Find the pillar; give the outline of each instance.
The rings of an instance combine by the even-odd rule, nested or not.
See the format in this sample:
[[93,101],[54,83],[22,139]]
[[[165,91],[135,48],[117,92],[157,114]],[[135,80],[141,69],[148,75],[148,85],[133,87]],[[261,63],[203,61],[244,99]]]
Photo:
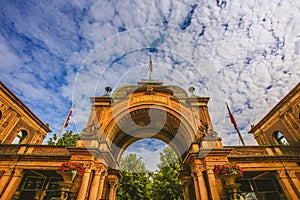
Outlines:
[[208,200],[207,188],[206,187],[205,181],[203,175],[203,170],[199,169],[201,168],[196,168],[197,179],[199,188],[199,192],[200,194],[201,200]]
[[90,179],[91,169],[92,168],[88,165],[85,165],[85,170],[82,180],[80,188],[78,193],[77,200],[85,200],[86,195]]
[[101,174],[100,182],[99,184],[99,188],[97,196],[97,200],[101,199],[102,197],[103,192],[104,188],[105,178],[107,174],[107,173],[106,169],[105,171],[103,170]]
[[191,183],[191,178],[189,177],[184,177],[182,178],[181,179],[181,183],[183,191],[184,196],[184,200],[189,200],[190,198],[190,194],[189,187]]
[[201,199],[199,190],[199,186],[197,178],[197,175],[195,174],[193,174],[193,178],[195,191],[196,199],[198,200],[199,199],[200,200]]
[[5,169],[5,172],[3,176],[1,177],[0,182],[0,198],[3,191],[4,193],[4,190],[10,179],[13,171],[13,169]]
[[101,174],[101,172],[102,174],[101,169],[96,169],[94,175],[90,191],[89,200],[96,200],[97,198],[99,187],[100,180]]
[[298,199],[297,195],[289,181],[285,171],[283,170],[281,171],[277,171],[277,175],[278,181],[284,192],[284,193],[289,200],[291,200]]
[[14,172],[13,176],[10,181],[0,200],[5,200],[12,199],[12,198],[18,187],[21,181],[23,176],[23,172],[22,169],[15,169]]
[[109,200],[115,200],[116,190],[117,184],[117,180],[110,180],[109,183]]
[[297,191],[298,195],[300,195],[300,182],[297,176],[296,175],[294,170],[291,170],[287,171],[290,178]]
[[220,200],[220,195],[217,188],[215,177],[213,169],[214,169],[214,166],[207,166],[206,169],[207,167],[207,172],[209,185],[211,193],[212,200]]

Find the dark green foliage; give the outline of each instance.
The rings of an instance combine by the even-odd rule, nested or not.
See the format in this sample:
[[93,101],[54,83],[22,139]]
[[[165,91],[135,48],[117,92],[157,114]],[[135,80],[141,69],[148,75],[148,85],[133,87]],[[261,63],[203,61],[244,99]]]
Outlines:
[[164,149],[162,153],[160,153],[160,158],[161,162],[159,165],[159,171],[158,173],[154,175],[153,182],[152,191],[153,189],[152,195],[152,199],[159,200],[179,200],[183,199],[183,194],[182,189],[180,183],[180,179],[176,178],[180,169],[180,164],[176,154],[172,148],[168,147]]
[[53,137],[48,139],[48,145],[62,145],[60,146],[75,147],[76,145],[76,143],[78,138],[78,134],[72,134],[74,133],[70,130],[67,130],[63,135],[58,141],[57,144],[55,144],[56,138],[57,140],[57,135],[55,134],[53,134]]
[[161,162],[158,166],[160,170],[156,173],[147,171],[143,162],[142,163],[142,158],[137,158],[135,154],[130,154],[120,160],[120,167],[123,177],[119,181],[116,200],[171,200],[179,200],[183,199],[183,194],[179,179],[176,178],[177,175],[180,169],[180,164],[178,160],[177,155],[171,147],[166,147],[160,155]]
[[150,199],[151,193],[151,184],[150,180],[149,175],[143,162],[141,158],[137,158],[135,154],[130,154],[120,160],[120,168],[122,173],[122,177],[120,178],[117,190],[117,195],[116,199],[119,200],[146,200]]

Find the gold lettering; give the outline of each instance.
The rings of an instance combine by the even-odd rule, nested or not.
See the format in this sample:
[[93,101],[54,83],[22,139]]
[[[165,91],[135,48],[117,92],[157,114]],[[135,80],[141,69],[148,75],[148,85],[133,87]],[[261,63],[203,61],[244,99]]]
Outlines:
[[132,99],[132,103],[136,103],[144,101],[157,101],[163,103],[167,103],[167,98],[163,96],[158,96],[148,95],[146,96],[140,96],[140,98],[138,97],[133,97]]

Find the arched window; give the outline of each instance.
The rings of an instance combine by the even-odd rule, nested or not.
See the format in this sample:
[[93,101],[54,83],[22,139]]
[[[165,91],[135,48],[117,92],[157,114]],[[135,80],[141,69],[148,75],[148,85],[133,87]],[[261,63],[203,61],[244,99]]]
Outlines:
[[274,134],[274,138],[279,145],[289,145],[288,141],[286,139],[281,131],[275,131]]
[[21,144],[25,138],[26,138],[28,134],[26,130],[23,130],[19,131],[17,135],[13,141],[12,144]]

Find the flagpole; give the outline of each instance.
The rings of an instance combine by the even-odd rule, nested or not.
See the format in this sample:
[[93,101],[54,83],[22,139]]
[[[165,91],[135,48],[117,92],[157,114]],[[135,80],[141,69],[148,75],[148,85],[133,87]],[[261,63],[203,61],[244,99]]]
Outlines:
[[239,138],[243,145],[244,147],[245,145],[245,143],[243,139],[239,129],[231,112],[227,103],[226,101],[226,105],[229,113],[230,119],[232,123],[234,126],[234,127],[238,134]]
[[61,136],[64,129],[66,127],[72,113],[74,106],[74,104],[72,104],[72,105],[64,122],[61,128],[56,140],[55,141],[55,145],[56,145]]
[[150,54],[150,59],[149,68],[150,70],[149,81],[151,81],[152,69],[152,59]]

